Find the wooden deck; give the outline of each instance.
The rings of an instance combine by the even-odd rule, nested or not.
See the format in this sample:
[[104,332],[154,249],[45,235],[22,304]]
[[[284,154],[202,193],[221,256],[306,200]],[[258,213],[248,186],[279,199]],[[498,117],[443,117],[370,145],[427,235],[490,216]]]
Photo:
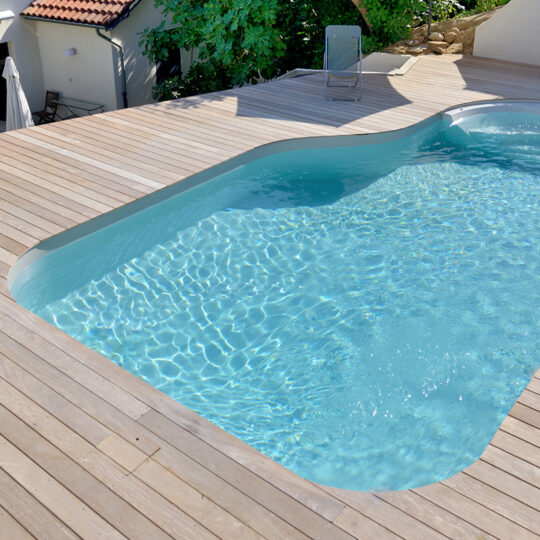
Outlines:
[[374,132],[408,126],[454,104],[492,98],[540,98],[540,68],[474,58],[427,56],[403,77],[365,76],[361,103],[324,102],[320,78],[312,76],[120,111],[0,135],[0,537],[5,538],[180,538],[398,538],[539,538],[540,527],[540,371],[534,377],[480,459],[464,471],[440,483],[403,492],[371,493],[331,489],[305,481],[19,306],[9,295],[6,278],[9,270],[21,254],[40,241],[263,143],[294,137]]

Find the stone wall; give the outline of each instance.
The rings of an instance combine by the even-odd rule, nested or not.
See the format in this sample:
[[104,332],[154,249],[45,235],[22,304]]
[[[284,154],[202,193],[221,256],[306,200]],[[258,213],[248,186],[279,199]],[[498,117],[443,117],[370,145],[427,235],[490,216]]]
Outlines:
[[431,24],[431,33],[428,37],[427,25],[414,28],[411,33],[411,39],[400,41],[386,48],[386,52],[397,54],[422,55],[427,54],[473,54],[475,30],[481,24],[490,18],[496,10],[475,15]]

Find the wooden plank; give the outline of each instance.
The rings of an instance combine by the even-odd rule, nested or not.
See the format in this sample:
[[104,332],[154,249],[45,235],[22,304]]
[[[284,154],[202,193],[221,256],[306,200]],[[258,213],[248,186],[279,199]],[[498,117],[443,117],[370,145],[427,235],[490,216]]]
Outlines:
[[314,512],[285,493],[266,482],[208,444],[199,439],[156,411],[151,410],[137,420],[142,424],[185,454],[189,455],[196,461],[230,484],[237,484],[243,493],[309,536],[331,537],[336,539],[343,538],[350,538],[348,534],[333,525]]
[[520,403],[540,412],[540,395],[531,392],[526,388],[521,395],[519,399]]
[[28,158],[25,163],[4,155],[1,159],[2,160],[1,169],[10,174],[15,178],[22,179],[30,183],[45,188],[49,191],[68,196],[72,199],[82,204],[105,213],[120,202],[118,199],[109,197],[106,190],[95,191],[87,186],[77,183],[75,178],[68,180],[64,178],[56,172],[49,172],[43,164],[34,165]]
[[0,262],[11,267],[12,266],[14,265],[18,258],[18,255],[13,253],[11,251],[0,246]]
[[89,157],[67,148],[47,142],[46,137],[42,139],[36,135],[35,137],[30,137],[26,132],[18,131],[9,133],[12,137],[16,137],[22,140],[39,146],[44,149],[52,151],[64,156],[78,160],[100,171],[104,171],[133,181],[151,188],[158,189],[164,187],[165,184],[156,181],[141,175],[128,171],[116,166],[110,165],[98,159]]
[[[67,435],[68,429],[44,411],[32,406],[29,400],[25,402],[26,408],[18,407],[16,413],[24,416],[26,421],[40,419],[39,435],[2,406],[0,420],[4,436],[42,467],[54,474],[57,479],[73,493],[83,500],[96,512],[129,538],[165,538],[177,534],[187,538],[215,538],[212,534],[182,511],[171,504],[134,477],[127,475],[125,470],[118,467],[110,460],[79,438]],[[74,443],[78,448],[81,444],[87,448],[82,453],[75,450]],[[77,455],[77,463],[66,456]],[[130,505],[125,501],[126,497],[130,500]]]
[[[7,285],[7,278],[3,276],[1,277],[0,278],[0,295],[9,295],[9,293]],[[0,268],[4,266],[8,266],[0,262]],[[7,276],[7,271],[6,274]]]
[[73,540],[79,537],[20,485],[3,470],[0,470],[0,506],[2,506],[31,534],[37,538],[51,538],[58,539]]
[[465,473],[461,473],[443,481],[443,484],[450,487],[456,491],[492,510],[534,533],[540,535],[540,512],[537,511],[500,491],[489,486]]
[[508,433],[540,448],[540,429],[536,428],[517,419],[508,415],[500,427],[501,431]]
[[[107,438],[112,433],[102,425],[73,405],[62,396],[49,388],[27,372],[9,360],[4,354],[0,352],[0,388],[3,394],[2,402],[5,406],[10,399],[15,404],[21,399],[23,394],[32,397],[33,401],[59,419],[74,432],[96,446]],[[83,445],[79,450],[84,451],[85,447]]]
[[4,234],[0,233],[0,247],[6,251],[15,255],[19,256],[27,250],[27,246],[24,245],[10,237]]
[[179,478],[150,458],[135,470],[136,476],[165,496],[170,502],[183,509],[220,538],[233,537],[237,539],[247,539],[264,538],[247,525],[234,517]]
[[529,483],[540,489],[540,469],[537,467],[512,455],[505,451],[490,445],[482,455],[481,459],[489,464]]
[[116,462],[120,464],[125,469],[132,472],[144,462],[146,461],[149,456],[134,446],[129,443],[124,439],[112,432],[108,437],[101,441],[96,447]]
[[431,539],[441,539],[446,537],[434,529],[387,502],[373,493],[343,490],[334,488],[326,487],[326,490],[355,510],[374,521],[383,527],[403,538],[418,539],[416,538]]
[[540,510],[540,489],[495,467],[484,461],[478,460],[464,471],[469,475],[522,502],[527,505],[529,505],[536,510]]
[[[35,377],[85,412],[90,417],[96,418],[109,429],[95,435],[91,435],[97,430],[97,426],[86,418],[77,418],[78,425],[81,430],[83,425],[88,425],[89,429],[82,431],[93,442],[98,444],[98,442],[90,437],[96,436],[100,443],[113,430],[149,456],[160,447],[150,438],[145,435],[131,417],[101,397],[89,391],[87,387],[73,380],[68,376],[45,362],[40,362],[39,357],[28,351],[5,334],[2,341],[6,344],[5,352],[12,362],[32,373]],[[129,411],[131,407],[131,396],[121,393],[112,384],[104,385],[103,391],[107,399],[122,406],[127,402]],[[71,361],[67,358],[70,366],[77,367],[75,361]],[[68,422],[68,411],[64,411],[66,415],[63,420]],[[58,352],[58,358],[53,359],[62,361],[62,355]],[[89,379],[93,374],[87,371]]]
[[96,175],[89,175],[72,167],[68,168],[64,163],[59,163],[45,156],[30,152],[19,146],[4,142],[0,148],[0,155],[3,155],[2,160],[9,156],[9,161],[14,167],[23,168],[31,167],[28,171],[34,171],[36,176],[40,177],[41,173],[45,172],[51,181],[60,181],[59,184],[71,189],[75,186],[81,186],[85,189],[81,193],[87,193],[90,197],[102,202],[106,201],[111,205],[122,203],[129,199],[123,192],[116,189],[118,185]]
[[347,506],[334,522],[337,525],[356,538],[362,538],[362,540],[396,539],[401,538],[387,529],[355,510]]
[[16,221],[13,226],[8,223],[8,221],[13,221],[8,214],[3,213],[0,209],[0,220],[5,214],[9,218],[2,223],[2,228],[3,234],[1,235],[6,237],[12,241],[16,242],[22,246],[25,250],[37,243],[38,240],[21,230],[19,226],[20,223]]
[[509,416],[513,417],[525,423],[540,429],[540,411],[537,411],[523,404],[518,401],[514,406],[509,413]]
[[0,276],[8,277],[7,276],[7,275],[10,269],[10,267],[7,263],[1,262],[0,263]]
[[[27,203],[22,199],[4,190],[0,190],[0,202],[3,211],[11,214],[42,228],[52,234],[60,232],[77,223],[70,221],[63,226],[57,221],[58,217],[54,214],[47,211],[38,206]],[[61,221],[64,219],[60,216]],[[52,216],[52,219],[47,219]]]
[[515,538],[533,539],[538,537],[537,536],[519,525],[447,486],[442,483],[439,483],[412,490],[417,494],[436,505],[452,513],[477,528],[497,538],[506,538],[510,539]]
[[9,143],[3,138],[3,143],[9,146],[13,152],[24,157],[47,164],[56,169],[62,168],[66,176],[64,177],[77,176],[87,179],[93,183],[99,183],[112,188],[120,193],[135,197],[139,197],[144,194],[153,191],[149,187],[141,184],[113,174],[103,170],[98,170],[87,164],[77,160],[41,147],[31,143],[26,140],[20,140],[16,138],[7,139]]
[[400,491],[377,493],[378,497],[439,532],[451,538],[493,538],[492,536],[465,521],[461,518],[421,497],[415,493],[407,490],[408,491]]
[[[21,181],[14,184],[11,177],[7,182],[3,173],[0,173],[0,188],[5,198],[7,193],[18,198],[31,203],[35,206],[40,207],[71,220],[76,224],[83,222],[89,217],[94,217],[98,214],[84,207],[84,212],[77,212],[70,209],[71,203],[68,199],[38,188],[34,191],[31,189],[24,189],[30,185]],[[23,203],[22,207],[26,209],[27,205]],[[39,193],[34,192],[39,191]]]
[[[92,538],[102,537],[111,538],[122,538],[121,534],[97,514],[88,506],[66,489],[49,474],[39,467],[22,452],[0,434],[0,465],[4,470],[39,501],[70,527],[74,532],[83,537]],[[5,408],[0,417],[3,426],[9,412]]]
[[0,220],[3,229],[7,226],[17,230],[25,234],[30,238],[32,238],[35,243],[50,236],[50,232],[37,226],[33,223],[29,222],[9,213],[4,208],[2,203],[2,209],[0,209]]
[[79,215],[88,218],[96,217],[100,212],[104,212],[110,210],[110,206],[102,205],[89,199],[82,197],[74,192],[54,187],[50,184],[42,187],[43,181],[37,183],[30,174],[23,173],[16,175],[12,172],[4,172],[8,168],[4,165],[0,171],[0,184],[4,189],[20,196],[28,197],[31,196],[33,200],[38,201],[42,198],[48,201],[51,206],[54,204],[55,209],[63,212],[67,216],[80,221],[85,221]]
[[25,539],[30,539],[34,538],[30,533],[9,514],[0,506],[0,530],[4,538]]
[[[141,130],[138,130],[138,139],[131,138],[130,144],[123,143],[126,139],[123,132],[119,134],[114,133],[103,142],[103,135],[91,130],[91,126],[87,126],[83,129],[72,126],[66,126],[63,130],[71,128],[70,135],[77,136],[77,139],[86,144],[95,145],[103,149],[107,148],[112,150],[121,157],[124,162],[136,165],[139,160],[143,164],[156,159],[158,153],[161,157],[159,161],[159,171],[167,171],[173,173],[172,179],[176,180],[185,175],[201,170],[201,155],[198,151],[199,159],[190,158],[190,154],[184,154],[185,150],[184,146],[192,142],[191,138],[183,140],[183,145],[176,145],[175,151],[166,152],[160,151],[167,139],[155,140],[151,146],[140,142]],[[211,153],[211,149],[203,148],[213,158],[209,163],[215,163],[217,155]],[[227,157],[231,153],[224,153],[222,157]]]
[[100,164],[109,166],[119,173],[130,173],[135,175],[144,174],[144,177],[154,182],[160,182],[162,178],[177,179],[179,175],[174,176],[173,173],[169,173],[161,169],[154,164],[148,164],[141,161],[131,162],[121,154],[109,151],[104,148],[86,141],[84,145],[74,138],[69,136],[64,127],[60,125],[51,124],[46,130],[39,128],[32,130],[32,135],[35,139],[39,139],[45,144],[50,144],[62,147],[76,153],[79,158],[83,157],[89,160],[95,160],[99,159]]
[[307,536],[259,503],[243,493],[237,483],[230,484],[208,469],[204,464],[200,464],[195,460],[171,446],[165,444],[157,453],[152,456],[153,460],[192,487],[227,512],[266,538],[307,538]]
[[[14,310],[14,302],[10,305],[5,301],[0,306],[0,329],[5,335],[5,349],[11,351],[10,358],[24,368],[25,362],[35,367],[34,373],[45,380],[51,387],[55,388],[55,379],[62,379],[64,392],[74,396],[78,393],[90,390],[96,395],[101,397],[129,417],[135,419],[148,411],[149,407],[138,399],[125,393],[119,392],[117,387],[105,377],[98,374],[64,352],[58,347],[44,339],[36,336],[28,340],[28,334],[23,323],[27,317],[35,318],[37,323],[46,327],[50,326],[32,314]],[[40,356],[48,358],[49,362],[45,364],[39,361]],[[21,317],[17,320],[9,314]],[[88,395],[88,400],[93,399]],[[55,367],[49,367],[48,363]]]
[[490,444],[526,461],[539,468],[540,468],[540,449],[536,446],[501,430],[499,430],[494,436]]
[[540,395],[540,379],[533,377],[527,387],[527,390],[534,393],[538,395]]

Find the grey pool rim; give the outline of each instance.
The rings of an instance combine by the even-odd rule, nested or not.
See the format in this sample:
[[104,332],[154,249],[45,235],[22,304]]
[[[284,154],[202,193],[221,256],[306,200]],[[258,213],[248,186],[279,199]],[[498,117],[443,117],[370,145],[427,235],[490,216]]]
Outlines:
[[540,115],[540,99],[497,99],[471,102],[450,107],[431,116],[413,125],[395,130],[375,133],[308,137],[286,139],[261,145],[193,175],[187,177],[156,191],[48,238],[40,242],[21,255],[11,268],[8,275],[8,290],[12,290],[13,285],[26,268],[50,252],[80,239],[129,217],[136,213],[198,186],[255,160],[275,154],[292,151],[345,146],[364,146],[399,140],[442,120],[454,123],[464,118],[488,112],[501,112],[505,111],[522,112]]

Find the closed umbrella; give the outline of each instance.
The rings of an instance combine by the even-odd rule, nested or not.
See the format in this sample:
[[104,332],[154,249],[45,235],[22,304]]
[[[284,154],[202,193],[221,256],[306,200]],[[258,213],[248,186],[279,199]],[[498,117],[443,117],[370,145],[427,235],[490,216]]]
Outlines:
[[6,131],[34,126],[31,112],[25,95],[20,82],[19,75],[12,57],[7,57],[2,75],[7,80],[7,96],[6,119]]

